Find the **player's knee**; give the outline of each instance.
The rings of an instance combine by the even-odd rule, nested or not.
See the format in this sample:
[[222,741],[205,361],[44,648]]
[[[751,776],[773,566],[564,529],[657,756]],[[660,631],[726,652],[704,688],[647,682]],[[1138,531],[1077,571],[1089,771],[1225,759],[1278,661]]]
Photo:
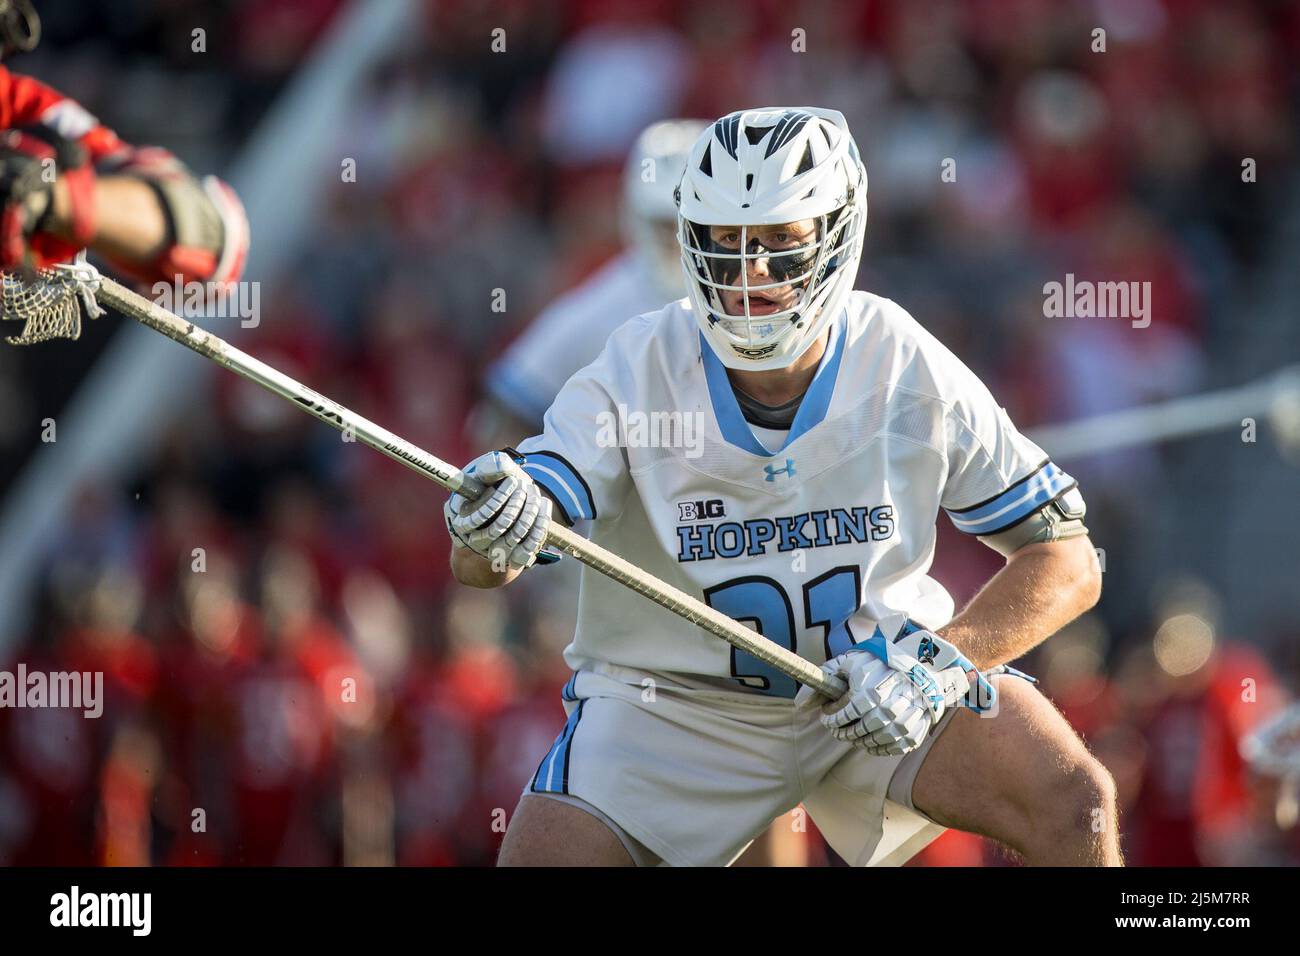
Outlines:
[[1037,839],[1054,842],[1067,841],[1095,841],[1101,835],[1115,832],[1116,787],[1112,776],[1100,761],[1087,753],[1061,767],[1046,792],[1040,795],[1039,804],[1032,813]]

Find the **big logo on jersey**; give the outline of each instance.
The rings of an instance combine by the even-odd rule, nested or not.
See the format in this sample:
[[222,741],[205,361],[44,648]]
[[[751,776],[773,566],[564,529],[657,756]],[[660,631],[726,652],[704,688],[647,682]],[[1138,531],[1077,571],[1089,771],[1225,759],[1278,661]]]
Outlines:
[[743,521],[711,522],[676,526],[679,545],[677,560],[681,562],[750,556],[855,543],[879,542],[891,538],[896,532],[892,505],[877,505],[814,511],[796,515],[756,518]]
[[725,517],[725,506],[723,501],[719,499],[706,499],[708,500],[678,502],[679,520],[684,521],[694,521],[706,518],[720,518]]

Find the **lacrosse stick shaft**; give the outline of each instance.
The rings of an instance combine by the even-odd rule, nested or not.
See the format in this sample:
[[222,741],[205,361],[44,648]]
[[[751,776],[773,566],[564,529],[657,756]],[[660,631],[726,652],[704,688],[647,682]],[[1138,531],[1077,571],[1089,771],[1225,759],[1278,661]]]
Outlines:
[[[480,482],[422,449],[247,354],[204,329],[151,302],[107,277],[102,277],[96,299],[229,370],[289,400],[327,424],[355,436],[359,441],[408,467],[450,491],[461,491],[472,497],[484,490]],[[817,666],[769,640],[567,528],[553,520],[547,538],[547,546],[568,555],[815,690],[834,700],[847,691],[842,681],[829,679]]]

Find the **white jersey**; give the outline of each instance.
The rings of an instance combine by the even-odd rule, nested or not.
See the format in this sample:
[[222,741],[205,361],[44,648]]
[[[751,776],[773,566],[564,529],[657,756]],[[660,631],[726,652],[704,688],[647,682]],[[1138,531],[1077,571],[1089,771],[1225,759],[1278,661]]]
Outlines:
[[[744,419],[723,367],[703,340],[686,299],[628,322],[613,334],[600,358],[568,380],[545,416],[544,433],[521,443],[525,471],[544,487],[570,522],[589,518],[592,540],[817,664],[907,617],[933,630],[947,623],[955,611],[950,595],[927,574],[934,555],[937,513],[944,508],[961,531],[982,536],[1007,528],[1076,485],[1016,429],[980,380],[899,305],[874,294],[854,292],[831,330],[826,352],[787,435],[765,433],[766,446]],[[795,681],[584,566],[575,637],[564,653],[573,670],[659,672],[792,698]]]
[[539,426],[548,407],[567,379],[598,357],[610,334],[628,319],[659,308],[666,302],[648,267],[634,250],[620,254],[575,288],[554,300],[490,368],[485,380],[492,397],[522,421]]

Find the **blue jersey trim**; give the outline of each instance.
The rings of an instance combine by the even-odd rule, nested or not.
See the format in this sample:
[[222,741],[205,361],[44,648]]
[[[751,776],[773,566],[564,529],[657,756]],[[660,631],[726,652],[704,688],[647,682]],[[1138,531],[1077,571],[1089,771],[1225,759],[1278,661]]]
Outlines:
[[570,750],[574,733],[580,719],[585,700],[580,700],[569,715],[564,728],[540,764],[533,778],[530,789],[534,792],[557,793],[568,793],[569,765]]
[[783,451],[796,439],[824,420],[830,405],[843,353],[846,312],[830,325],[831,333],[826,351],[800,406],[786,439],[780,448],[770,451],[759,442],[745,420],[724,366],[700,331],[699,339],[707,386],[714,413],[723,437],[729,444],[763,458],[770,458]]
[[958,510],[946,509],[956,528],[967,534],[986,535],[995,533],[1017,523],[1077,485],[1073,478],[1049,461],[1025,478],[1020,480],[992,499],[971,508]]
[[522,470],[548,491],[564,512],[564,516],[571,526],[582,519],[590,520],[596,518],[596,509],[590,488],[576,469],[557,453],[548,451],[523,452]]
[[818,369],[800,405],[786,441],[780,450],[784,450],[800,436],[825,419],[833,394],[843,353],[845,336],[842,331],[845,323],[842,315],[840,320],[832,324],[830,340]]
[[730,444],[760,457],[771,457],[771,453],[757,440],[744,418],[727,375],[726,368],[717,357],[701,331],[698,335],[709,394],[715,416],[724,439]]
[[576,695],[576,681],[578,673],[574,672],[568,682],[566,682],[562,691],[562,699],[566,701],[575,701],[578,699]]

